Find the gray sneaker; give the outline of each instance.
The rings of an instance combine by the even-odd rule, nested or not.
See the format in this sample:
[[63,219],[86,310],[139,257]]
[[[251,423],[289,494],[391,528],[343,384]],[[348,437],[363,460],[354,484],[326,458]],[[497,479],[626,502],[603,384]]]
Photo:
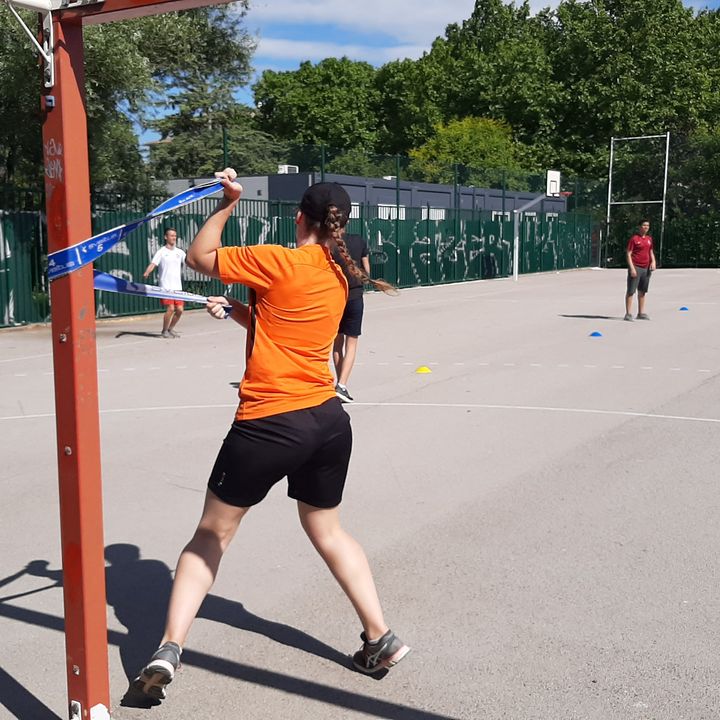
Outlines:
[[132,683],[133,688],[157,700],[163,700],[166,696],[166,687],[173,679],[175,673],[180,666],[180,658],[182,651],[179,645],[173,642],[166,642],[158,648],[140,674]]
[[166,339],[170,339],[173,337],[172,336],[169,331],[165,330],[166,331],[162,331],[161,336],[162,338]]
[[388,630],[380,639],[373,643],[368,642],[365,633],[361,633],[361,639],[364,645],[353,655],[353,665],[357,670],[366,674],[373,674],[394,666],[410,652],[410,648],[401,641],[392,631]]
[[639,314],[635,317],[639,320],[650,320],[650,318],[647,314],[643,313],[637,313]]
[[342,385],[338,384],[335,387],[335,392],[337,397],[344,403],[353,403],[354,399],[350,395],[346,387]]
[[633,318],[631,314],[630,313],[626,313],[624,316],[624,320],[632,322],[633,320]]
[[179,338],[181,334],[171,329],[169,329],[168,332],[171,338]]

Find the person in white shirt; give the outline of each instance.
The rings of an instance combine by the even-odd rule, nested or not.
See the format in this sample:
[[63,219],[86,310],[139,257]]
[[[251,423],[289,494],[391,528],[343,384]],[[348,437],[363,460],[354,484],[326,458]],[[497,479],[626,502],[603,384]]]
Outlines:
[[[167,228],[164,233],[165,245],[156,252],[143,274],[143,278],[147,279],[154,269],[158,267],[158,283],[161,288],[168,290],[182,290],[182,268],[187,254],[177,246],[177,232],[175,228]],[[184,302],[180,300],[170,299],[161,299],[161,304],[167,308],[163,318],[162,338],[179,338],[179,334],[174,329],[183,314]]]

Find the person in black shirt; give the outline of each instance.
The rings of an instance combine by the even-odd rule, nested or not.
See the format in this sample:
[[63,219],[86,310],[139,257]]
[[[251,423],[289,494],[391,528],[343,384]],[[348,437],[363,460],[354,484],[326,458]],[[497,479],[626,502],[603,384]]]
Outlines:
[[[346,269],[344,260],[336,250],[334,256],[335,261],[342,267],[348,282],[348,297],[344,313],[340,322],[338,334],[334,342],[333,357],[337,379],[337,383],[335,388],[336,394],[342,402],[349,403],[354,401],[349,393],[347,385],[355,360],[358,341],[361,331],[364,306],[363,297],[363,282],[355,275]],[[369,251],[366,241],[360,235],[345,235],[345,244],[354,263],[363,271],[366,276],[370,274]]]

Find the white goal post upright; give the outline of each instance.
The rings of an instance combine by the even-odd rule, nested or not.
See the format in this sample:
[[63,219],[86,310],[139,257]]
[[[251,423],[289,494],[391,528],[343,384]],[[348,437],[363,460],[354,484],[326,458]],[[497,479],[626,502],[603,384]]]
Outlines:
[[[666,204],[668,179],[670,137],[670,131],[664,134],[628,137],[611,137],[610,146],[608,181],[608,192],[606,222],[606,251],[610,236],[611,208],[616,205],[628,205],[661,204],[661,226],[658,253],[658,258],[660,265],[662,261],[662,255],[666,215]],[[612,201],[612,184],[615,147],[615,143],[645,140],[661,139],[665,138],[665,151],[662,199],[631,201]]]

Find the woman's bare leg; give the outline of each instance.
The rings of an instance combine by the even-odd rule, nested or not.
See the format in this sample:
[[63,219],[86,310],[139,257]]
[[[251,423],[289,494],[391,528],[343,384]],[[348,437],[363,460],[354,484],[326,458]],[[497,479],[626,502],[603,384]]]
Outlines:
[[388,629],[384,619],[371,571],[364,551],[357,541],[348,534],[340,525],[338,507],[327,509],[317,508],[298,501],[298,510],[302,526],[311,541],[350,600],[358,615],[368,639],[379,639]]
[[242,519],[249,509],[232,506],[222,502],[208,489],[201,519],[192,538],[183,550],[179,558],[171,593],[165,631],[162,642],[171,641],[183,646],[192,623],[195,618],[204,599],[214,582],[223,553],[229,545]]

